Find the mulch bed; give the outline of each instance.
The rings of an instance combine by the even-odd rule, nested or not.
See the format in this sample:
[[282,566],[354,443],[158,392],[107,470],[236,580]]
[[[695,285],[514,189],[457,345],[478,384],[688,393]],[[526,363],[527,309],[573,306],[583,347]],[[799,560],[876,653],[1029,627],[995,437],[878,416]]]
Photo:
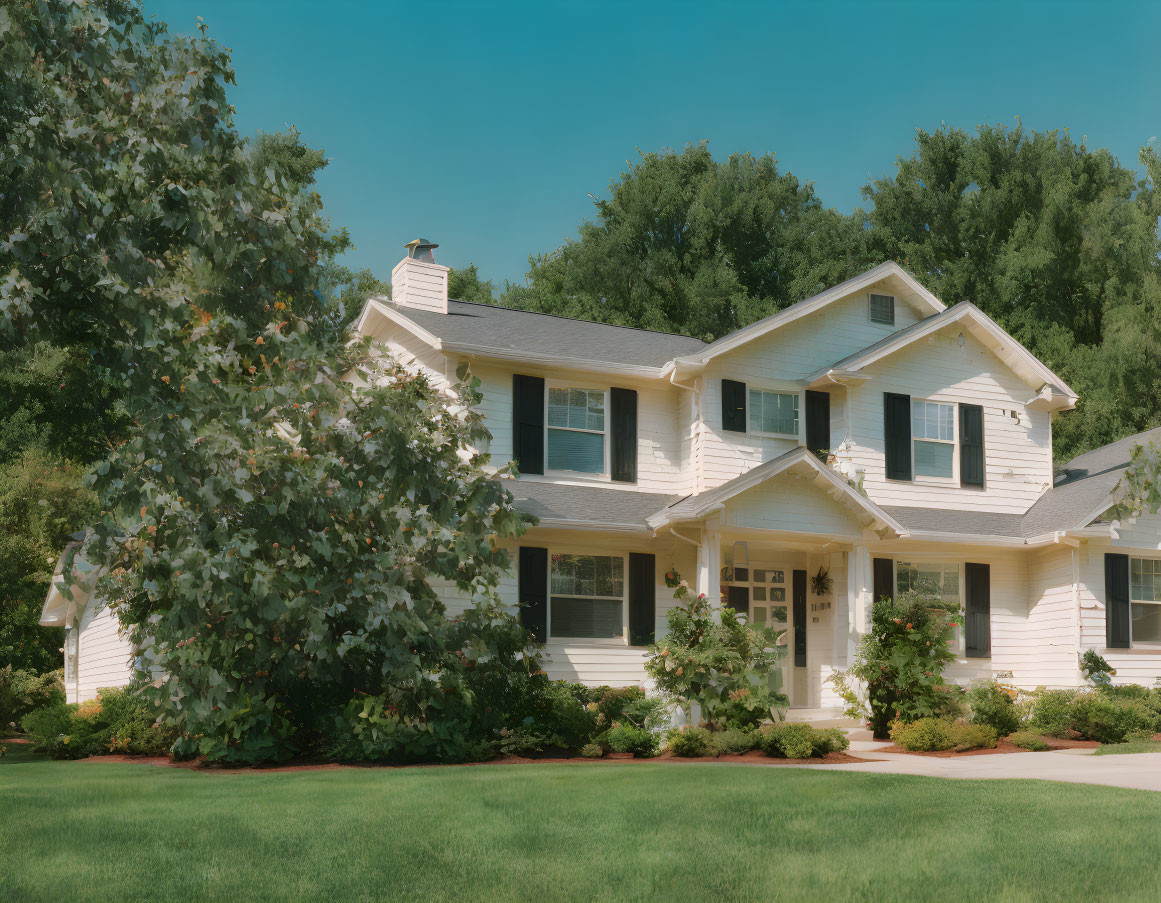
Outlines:
[[[1034,752],[1015,745],[1001,738],[994,749],[977,749],[960,752],[952,750],[920,752],[906,750],[892,743],[875,750],[884,753],[894,753],[926,757],[955,758],[971,756]],[[1100,746],[1100,742],[1087,740],[1065,739],[1044,736],[1040,738],[1048,745],[1049,750],[1058,750],[1078,748],[1095,749]]]
[[236,767],[207,764],[199,760],[179,762],[163,757],[114,755],[89,757],[77,761],[95,763],[122,763],[175,768],[217,774],[275,773],[363,768],[442,768],[499,765],[548,764],[573,765],[610,762],[629,763],[659,762],[680,763],[725,763],[761,765],[846,764],[876,761],[872,758],[860,758],[844,752],[832,752],[822,758],[788,759],[767,757],[760,751],[752,751],[746,754],[696,758],[684,758],[666,754],[651,758],[631,758],[609,757],[593,759],[577,756],[504,757],[484,762],[472,763],[402,765],[347,764],[294,761],[278,764]]

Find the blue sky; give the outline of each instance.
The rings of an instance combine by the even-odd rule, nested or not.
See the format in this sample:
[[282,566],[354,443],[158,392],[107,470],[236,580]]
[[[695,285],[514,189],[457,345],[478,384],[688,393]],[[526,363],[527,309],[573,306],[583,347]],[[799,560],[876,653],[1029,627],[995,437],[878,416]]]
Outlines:
[[296,0],[145,0],[146,9],[179,33],[192,32],[199,14],[233,54],[238,83],[231,95],[243,133],[298,127],[309,145],[323,148],[332,161],[318,183],[333,222],[349,227],[357,247],[346,262],[387,278],[406,241],[420,235],[441,243],[436,261],[457,267],[473,262],[497,282],[522,279],[529,254],[557,248],[593,210],[588,193],[600,195],[638,152],[706,140],[719,158],[735,151],[776,152],[781,168],[813,182],[823,202],[847,212],[860,203],[859,189],[870,176],[890,172],[898,155],[911,155],[915,129],[1022,121],[1030,129],[1064,128],[1135,166],[1139,147],[1161,133],[1161,79],[1157,70],[1156,36],[1161,33],[1161,2],[983,2],[743,3],[396,3]]

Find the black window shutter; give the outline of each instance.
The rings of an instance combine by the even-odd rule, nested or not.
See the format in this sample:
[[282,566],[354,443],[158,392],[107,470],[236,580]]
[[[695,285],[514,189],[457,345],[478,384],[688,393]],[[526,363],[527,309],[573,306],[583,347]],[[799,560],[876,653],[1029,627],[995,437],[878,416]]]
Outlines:
[[959,404],[960,422],[960,469],[962,486],[983,487],[985,476],[984,459],[983,408],[977,405]]
[[1110,648],[1130,648],[1130,591],[1129,558],[1126,554],[1105,553],[1105,589],[1106,645]]
[[807,647],[806,625],[807,611],[806,605],[807,589],[807,574],[805,570],[793,570],[792,604],[794,659],[794,667],[806,667],[807,661],[806,653]]
[[966,655],[970,657],[990,657],[990,566],[986,564],[965,562],[965,623]]
[[645,646],[655,642],[655,603],[656,599],[655,556],[651,554],[629,553],[629,641],[631,646]]
[[912,480],[911,458],[911,405],[910,396],[892,393],[884,393],[884,430],[886,478],[897,480]]
[[543,378],[516,374],[513,378],[513,458],[522,474],[544,474],[544,402],[545,382]]
[[737,381],[722,379],[722,430],[741,432],[747,432],[746,415],[746,383]]
[[636,482],[637,478],[638,437],[637,420],[638,393],[634,390],[613,387],[610,392],[611,454],[611,480],[623,482]]
[[806,418],[806,444],[808,449],[817,452],[830,450],[830,394],[826,392],[807,390],[805,394]]
[[876,603],[885,598],[893,600],[895,595],[893,559],[887,558],[874,558],[873,563],[873,595],[872,604]]
[[543,642],[547,639],[548,581],[548,549],[533,547],[520,547],[518,558],[518,597],[522,625],[531,632],[537,641]]

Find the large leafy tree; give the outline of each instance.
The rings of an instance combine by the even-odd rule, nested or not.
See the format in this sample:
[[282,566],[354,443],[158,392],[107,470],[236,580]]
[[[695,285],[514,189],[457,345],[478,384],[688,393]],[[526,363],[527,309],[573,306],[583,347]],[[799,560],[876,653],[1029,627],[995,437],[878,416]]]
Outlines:
[[[344,712],[377,725],[371,740],[383,756],[456,755],[470,738],[470,666],[496,655],[493,632],[512,631],[512,620],[495,607],[495,587],[506,560],[492,542],[521,528],[509,496],[485,476],[472,383],[449,395],[347,343],[328,288],[329,265],[345,237],[328,229],[317,193],[303,190],[302,171],[279,163],[298,154],[255,155],[233,128],[225,89],[234,81],[228,53],[205,34],[175,39],[133,3],[111,0],[80,5],[44,0],[0,9],[0,132],[8,137],[0,151],[0,332],[14,346],[46,341],[82,347],[113,379],[130,422],[125,435],[90,474],[102,513],[83,554],[110,570],[103,589],[143,650],[142,666],[160,678],[152,691],[181,735],[176,752],[249,762],[285,756],[315,736],[350,735]],[[469,633],[450,623],[429,582],[435,577],[455,584],[481,601]]]
[[847,278],[866,266],[861,227],[834,211],[823,208],[810,184],[779,170],[773,155],[734,154],[722,162],[714,161],[705,142],[679,152],[648,153],[611,183],[609,199],[595,199],[596,219],[581,226],[579,238],[531,261],[526,285],[506,286],[504,304],[582,318],[709,338],[718,337]]
[[1105,150],[1091,150],[1062,132],[1028,133],[1020,127],[982,126],[974,136],[953,128],[917,133],[915,154],[898,162],[895,175],[874,180],[863,190],[872,207],[867,215],[873,257],[899,260],[948,304],[972,300],[1070,381],[1082,396],[1078,412],[1060,419],[1055,434],[1057,454],[1066,456],[1161,422],[1161,238],[1158,233],[1161,199],[1156,190],[1161,161],[1150,147],[1141,152],[1144,180]]

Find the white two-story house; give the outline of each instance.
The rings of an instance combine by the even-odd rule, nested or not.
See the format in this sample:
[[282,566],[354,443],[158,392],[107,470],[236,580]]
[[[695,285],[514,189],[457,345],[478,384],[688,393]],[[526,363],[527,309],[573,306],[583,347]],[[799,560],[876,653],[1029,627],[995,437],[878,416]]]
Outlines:
[[[821,710],[839,706],[827,676],[849,664],[875,599],[923,585],[967,610],[951,675],[958,680],[992,676],[1024,688],[1081,685],[1078,654],[1095,648],[1116,667],[1119,680],[1150,684],[1161,676],[1161,516],[1120,524],[1106,516],[1133,445],[1161,437],[1159,429],[1091,452],[1053,470],[1052,419],[1078,401],[1073,389],[970,302],[947,308],[898,265],[890,262],[709,344],[694,339],[448,299],[448,269],[435,263],[428,243],[415,242],[393,273],[393,299],[370,298],[356,325],[385,351],[448,388],[463,361],[480,380],[493,464],[516,461],[520,476],[504,484],[539,524],[510,544],[515,566],[501,591],[545,647],[545,667],[552,677],[609,685],[645,684],[645,647],[663,634],[674,597],[663,576],[672,569],[709,597],[786,631],[785,683],[793,705]],[[127,680],[127,647],[110,646],[110,617],[49,595],[43,623],[71,623],[66,661],[70,700],[87,698],[119,667]],[[438,588],[452,612],[471,603],[449,585]]]

